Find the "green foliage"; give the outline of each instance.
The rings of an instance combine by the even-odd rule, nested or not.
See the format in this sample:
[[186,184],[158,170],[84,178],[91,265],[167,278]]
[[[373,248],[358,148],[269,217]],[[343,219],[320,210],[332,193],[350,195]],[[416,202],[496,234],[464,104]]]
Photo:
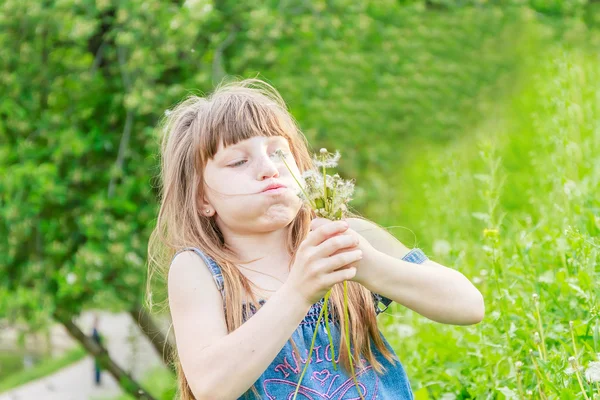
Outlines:
[[[176,390],[175,380],[173,374],[168,370],[158,366],[157,368],[150,370],[141,380],[142,385],[151,393],[153,397],[159,400],[172,400],[175,398]],[[134,398],[127,394],[123,394],[113,400],[130,400]]]
[[[565,40],[545,47],[525,63],[522,85],[493,117],[480,123],[473,133],[448,146],[422,145],[422,153],[410,155],[409,167],[401,172],[410,189],[399,206],[406,210],[390,214],[403,214],[403,224],[414,228],[421,247],[426,248],[434,260],[457,269],[473,280],[486,297],[486,317],[480,325],[460,328],[434,324],[411,312],[405,317],[390,317],[387,327],[398,348],[416,387],[431,398],[494,398],[523,398],[531,390],[538,399],[540,387],[548,398],[583,399],[576,373],[577,368],[588,398],[598,390],[583,377],[586,366],[600,358],[599,262],[600,204],[597,194],[600,183],[597,155],[600,151],[600,134],[594,122],[600,117],[597,94],[600,77],[596,64],[596,52],[586,39],[578,44]],[[587,38],[597,44],[598,33],[588,31],[578,23],[570,27],[571,38]],[[575,356],[576,369],[568,359]]]
[[[486,298],[487,318],[480,326],[458,328],[433,324],[409,313],[418,335],[401,340],[402,324],[388,320],[391,337],[418,391],[436,399],[448,392],[459,398],[512,398],[518,389],[515,362],[522,361],[523,390],[536,390],[537,380],[528,349],[538,351],[533,332],[539,329],[531,294],[539,294],[546,361],[536,358],[550,379],[543,389],[555,397],[576,398],[577,379],[564,373],[571,351],[568,321],[573,319],[579,364],[586,365],[598,351],[598,200],[598,149],[597,51],[598,8],[581,0],[348,1],[268,2],[233,1],[71,0],[35,2],[4,0],[0,5],[0,215],[0,284],[0,318],[24,321],[35,329],[47,323],[56,310],[75,315],[86,306],[123,309],[140,300],[144,289],[146,246],[157,212],[158,119],[190,91],[207,92],[227,74],[245,77],[260,75],[278,87],[313,146],[339,149],[345,156],[340,175],[355,178],[358,186],[352,206],[385,226],[400,223],[414,230],[419,243],[441,263],[455,267],[476,281]],[[415,244],[408,232],[393,230],[406,245]]]
[[[11,389],[22,385],[26,383],[49,375],[67,366],[84,358],[87,354],[83,348],[78,346],[59,357],[46,359],[42,360],[33,367],[31,369],[21,370],[15,373],[2,377],[0,381],[0,393],[7,391]],[[4,363],[4,359],[2,357],[3,365],[9,365]],[[22,357],[20,359],[22,363]]]

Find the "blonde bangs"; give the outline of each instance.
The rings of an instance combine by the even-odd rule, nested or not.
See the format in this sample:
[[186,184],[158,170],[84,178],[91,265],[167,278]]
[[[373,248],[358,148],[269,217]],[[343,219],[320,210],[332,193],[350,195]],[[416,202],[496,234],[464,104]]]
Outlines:
[[198,130],[199,148],[202,153],[203,162],[214,158],[220,146],[226,147],[257,136],[268,137],[281,136],[287,139],[293,151],[298,145],[298,138],[303,137],[292,117],[287,110],[284,101],[272,87],[259,80],[249,80],[243,85],[235,84],[228,84],[220,87],[209,99],[209,103],[199,113],[200,126]]

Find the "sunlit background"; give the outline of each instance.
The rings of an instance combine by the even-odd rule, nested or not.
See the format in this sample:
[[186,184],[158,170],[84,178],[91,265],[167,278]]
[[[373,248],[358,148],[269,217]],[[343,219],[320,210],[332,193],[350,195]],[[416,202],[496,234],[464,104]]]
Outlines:
[[[258,76],[278,88],[314,149],[324,148],[341,150],[340,175],[355,179],[358,189],[352,204],[360,214],[385,226],[408,247],[419,246],[431,259],[465,273],[486,297],[486,317],[480,324],[467,327],[436,324],[395,303],[379,322],[405,367],[417,399],[600,399],[600,238],[600,3],[590,0],[432,0],[428,1],[292,0],[269,1],[49,0],[1,0],[0,5],[0,353],[0,400],[173,398],[175,379],[161,356],[169,322],[163,309],[144,309],[148,237],[155,224],[158,196],[158,120],[188,93],[206,93],[225,78]],[[112,366],[102,372],[101,386],[94,384],[94,351]],[[95,317],[107,354],[90,339]],[[158,302],[165,299],[158,283],[153,291]]]

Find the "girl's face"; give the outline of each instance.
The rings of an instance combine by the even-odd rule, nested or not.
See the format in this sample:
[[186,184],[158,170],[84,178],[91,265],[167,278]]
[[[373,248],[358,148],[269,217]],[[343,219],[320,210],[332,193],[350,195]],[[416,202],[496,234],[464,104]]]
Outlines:
[[276,152],[280,150],[284,153],[286,162],[297,178],[301,175],[289,147],[289,142],[282,136],[266,137],[256,136],[225,148],[220,145],[214,158],[208,161],[204,171],[205,187],[205,204],[202,210],[209,209],[214,210],[218,225],[222,231],[226,228],[230,231],[241,233],[246,232],[269,232],[286,226],[293,221],[302,205],[301,201],[297,195],[298,185]]

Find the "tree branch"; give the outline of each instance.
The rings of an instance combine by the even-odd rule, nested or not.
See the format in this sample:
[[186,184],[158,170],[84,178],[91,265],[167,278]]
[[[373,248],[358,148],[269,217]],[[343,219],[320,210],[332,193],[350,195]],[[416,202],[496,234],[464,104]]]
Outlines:
[[70,315],[56,311],[53,316],[65,327],[69,334],[83,346],[89,354],[95,357],[99,364],[113,376],[117,382],[125,392],[140,400],[154,400],[154,398],[149,394],[125,371],[114,362],[108,353],[107,349],[103,345],[99,344],[85,334],[72,320]]

